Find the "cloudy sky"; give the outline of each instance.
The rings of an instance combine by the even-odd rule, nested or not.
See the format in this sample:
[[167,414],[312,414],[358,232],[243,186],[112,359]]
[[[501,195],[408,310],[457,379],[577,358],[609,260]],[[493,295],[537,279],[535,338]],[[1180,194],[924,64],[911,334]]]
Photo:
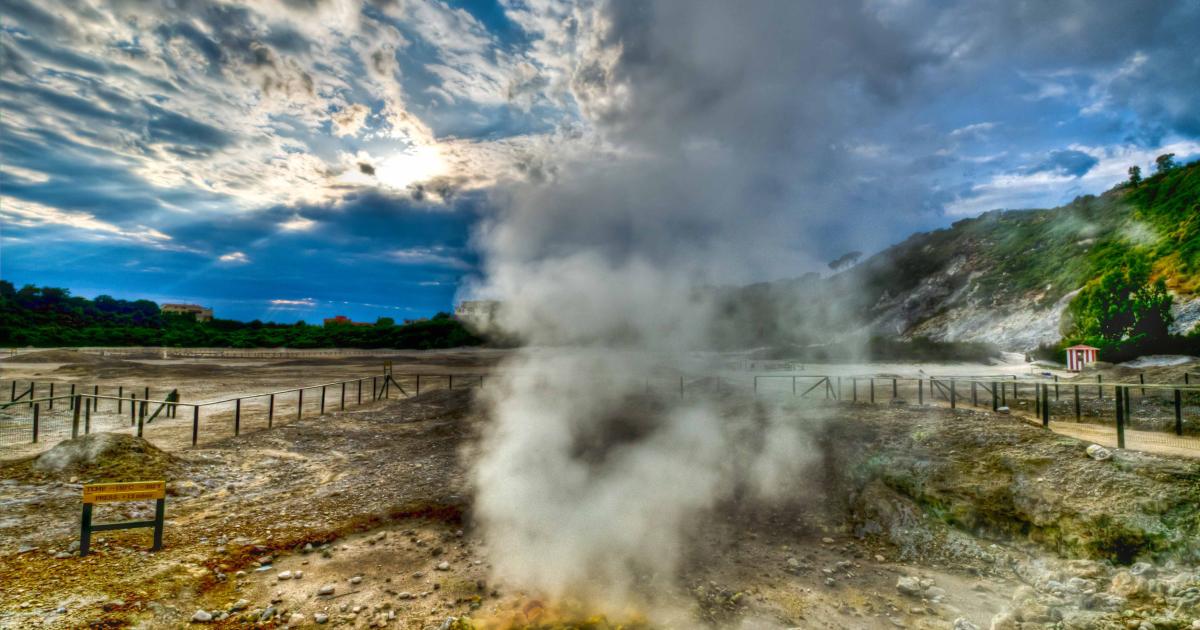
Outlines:
[[[224,317],[291,321],[343,314],[359,319],[418,317],[445,309],[480,283],[490,251],[520,252],[504,231],[573,230],[567,244],[601,228],[620,244],[656,231],[704,242],[706,252],[727,234],[732,248],[768,252],[724,281],[746,281],[797,276],[850,249],[874,251],[906,236],[994,208],[1046,207],[1110,188],[1133,163],[1148,171],[1158,153],[1200,158],[1200,2],[928,2],[901,0],[820,3],[780,2],[481,0],[471,2],[299,0],[135,2],[5,0],[0,17],[0,165],[0,278],[69,288],[78,294],[208,303]],[[637,221],[590,223],[588,216],[615,203],[637,209]],[[539,239],[533,255],[553,250],[556,237]]]

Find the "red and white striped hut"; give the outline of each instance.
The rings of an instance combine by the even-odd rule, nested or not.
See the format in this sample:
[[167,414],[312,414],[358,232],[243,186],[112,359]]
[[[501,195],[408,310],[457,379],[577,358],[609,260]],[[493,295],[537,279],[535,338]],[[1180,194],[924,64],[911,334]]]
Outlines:
[[1088,364],[1097,361],[1098,348],[1081,344],[1066,348],[1067,367],[1069,371],[1076,372],[1080,372]]

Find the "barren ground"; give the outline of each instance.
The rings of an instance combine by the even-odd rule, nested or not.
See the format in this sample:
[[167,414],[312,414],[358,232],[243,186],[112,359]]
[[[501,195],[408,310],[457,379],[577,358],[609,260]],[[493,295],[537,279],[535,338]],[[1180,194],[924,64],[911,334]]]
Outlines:
[[[165,428],[146,436],[170,457],[134,457],[117,469],[38,470],[30,459],[9,458],[0,475],[0,627],[181,627],[204,609],[217,627],[313,626],[320,615],[337,627],[440,628],[448,617],[483,627],[503,621],[545,626],[566,603],[540,601],[538,595],[490,579],[488,560],[505,550],[490,549],[470,517],[469,459],[485,415],[472,405],[473,389],[427,391],[413,399],[383,401],[208,440],[188,449]],[[795,407],[797,422],[810,422],[825,459],[811,474],[812,492],[787,505],[730,504],[692,533],[689,557],[673,581],[679,588],[661,596],[679,614],[665,623],[668,627],[933,628],[969,627],[1022,628],[1191,628],[1200,600],[1196,506],[1200,468],[1190,460],[1120,452],[1112,460],[1094,461],[1082,452],[1086,444],[989,411],[815,403],[813,408]],[[86,559],[67,552],[77,537],[81,484],[96,480],[140,479],[152,474],[168,479],[166,549],[148,554],[149,530],[103,531]],[[176,373],[138,376],[173,381],[189,399],[216,397],[228,387],[243,393],[373,373],[376,361],[313,361],[290,365],[186,366]],[[487,368],[501,353],[417,353],[396,372],[461,373]],[[98,510],[97,522],[148,516],[149,505],[119,504]],[[105,374],[103,364],[79,371],[81,379]]]

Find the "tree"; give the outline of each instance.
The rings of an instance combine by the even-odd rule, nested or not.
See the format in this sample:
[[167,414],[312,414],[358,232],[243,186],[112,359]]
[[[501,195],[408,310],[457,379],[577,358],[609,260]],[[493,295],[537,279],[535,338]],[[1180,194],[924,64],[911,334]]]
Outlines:
[[851,266],[857,262],[862,255],[862,252],[858,251],[851,251],[829,262],[828,265],[831,270],[837,271],[843,268]]
[[1129,180],[1129,184],[1133,187],[1137,187],[1142,180],[1141,171],[1140,167],[1135,165],[1128,168]]
[[1172,299],[1162,278],[1150,283],[1150,262],[1144,255],[1130,254],[1120,264],[1083,288],[1070,304],[1068,310],[1072,324],[1074,336],[1084,339],[1100,339],[1112,343],[1139,336],[1155,339],[1165,338],[1173,321],[1170,311]]
[[1173,169],[1177,167],[1177,164],[1174,159],[1176,155],[1173,153],[1159,155],[1155,160],[1156,168],[1156,172],[1163,173]]
[[377,327],[390,327],[395,325],[395,320],[390,317],[384,317],[382,316],[377,318],[375,325]]

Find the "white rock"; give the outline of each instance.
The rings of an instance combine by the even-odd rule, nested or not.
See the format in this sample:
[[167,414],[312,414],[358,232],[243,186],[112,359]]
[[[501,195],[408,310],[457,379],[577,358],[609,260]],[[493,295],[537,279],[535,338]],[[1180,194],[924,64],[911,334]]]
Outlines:
[[250,603],[247,599],[240,599],[230,607],[230,612],[237,612],[245,609],[249,607]]
[[901,576],[896,583],[897,590],[903,594],[914,597],[920,597],[924,589],[917,578],[908,576]]
[[291,571],[281,571],[277,576],[277,580],[287,580],[292,578],[293,576]]
[[980,627],[964,617],[960,617],[955,619],[953,626],[953,630],[980,630]]
[[288,619],[288,626],[299,626],[303,625],[306,619],[305,615],[301,613],[292,613]]
[[325,584],[320,587],[317,592],[317,596],[326,596],[333,595],[336,589],[335,585],[331,584]]
[[190,619],[194,623],[207,623],[213,620],[213,616],[209,612],[202,610],[197,610]]
[[1011,409],[1007,406],[1001,406],[996,409],[997,413],[1004,414],[1009,414]]
[[362,577],[360,576],[353,576],[349,580],[351,584],[358,584],[362,582]]
[[1086,451],[1089,457],[1098,461],[1103,461],[1111,458],[1112,454],[1111,451],[1097,444],[1092,444],[1087,447]]
[[317,624],[326,624],[329,618],[327,614],[318,612],[314,614],[314,622]]
[[436,565],[436,569],[440,571],[448,571],[450,568],[449,562],[443,561]]

